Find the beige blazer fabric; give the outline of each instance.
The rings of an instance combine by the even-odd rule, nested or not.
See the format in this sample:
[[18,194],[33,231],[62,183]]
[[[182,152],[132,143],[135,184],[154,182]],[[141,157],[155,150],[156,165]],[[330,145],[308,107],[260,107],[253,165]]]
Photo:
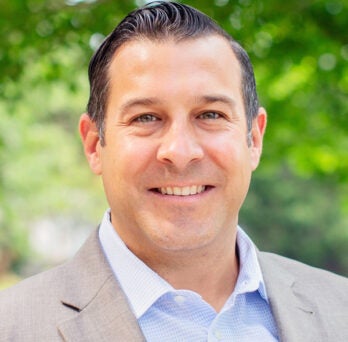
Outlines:
[[[74,258],[62,265],[23,281],[11,288],[0,292],[0,341],[23,342],[60,341],[83,342],[146,341],[130,308],[127,301],[104,256],[99,242],[97,230],[89,238]],[[348,342],[348,279],[272,254],[259,252],[258,254],[272,310],[277,324],[280,340],[286,342],[326,341],[341,342]]]

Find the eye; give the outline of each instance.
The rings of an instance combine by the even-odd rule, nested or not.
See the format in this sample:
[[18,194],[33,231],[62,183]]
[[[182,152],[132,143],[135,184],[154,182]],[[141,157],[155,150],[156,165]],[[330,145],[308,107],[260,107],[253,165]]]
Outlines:
[[205,112],[199,115],[198,118],[201,119],[215,120],[221,118],[222,116],[222,115],[216,112],[210,111],[212,112]]
[[135,122],[146,123],[155,121],[160,120],[157,117],[151,114],[143,114],[134,119]]

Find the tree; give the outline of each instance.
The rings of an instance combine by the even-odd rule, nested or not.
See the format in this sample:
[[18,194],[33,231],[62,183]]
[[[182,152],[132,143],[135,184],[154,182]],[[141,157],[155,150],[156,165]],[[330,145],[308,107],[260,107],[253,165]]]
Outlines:
[[[329,0],[280,2],[275,0],[204,1],[190,0],[185,3],[198,8],[214,18],[246,48],[254,64],[261,102],[267,108],[269,120],[261,166],[256,172],[246,204],[241,216],[241,222],[263,247],[348,275],[348,258],[345,251],[348,241],[348,137],[346,133],[348,126],[348,44],[346,36],[347,1]],[[67,217],[70,225],[81,219],[88,225],[96,224],[105,206],[99,183],[88,173],[76,131],[78,116],[84,109],[88,98],[88,89],[86,73],[89,58],[103,38],[136,5],[133,1],[89,0],[18,0],[2,1],[0,19],[1,35],[0,56],[0,243],[3,263],[2,268],[22,269],[29,256],[28,235],[32,234],[32,227],[43,218]]]

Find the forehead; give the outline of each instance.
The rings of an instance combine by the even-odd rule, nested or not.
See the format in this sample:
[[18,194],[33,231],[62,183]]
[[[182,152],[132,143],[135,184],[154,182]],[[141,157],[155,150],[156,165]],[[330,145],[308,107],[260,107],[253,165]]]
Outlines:
[[109,77],[114,68],[129,66],[135,66],[150,60],[157,63],[162,61],[162,64],[169,67],[171,62],[176,61],[178,64],[192,61],[192,66],[198,62],[204,62],[215,69],[223,64],[233,68],[235,72],[235,77],[241,74],[240,68],[240,64],[233,51],[230,43],[226,38],[216,35],[207,35],[209,36],[194,38],[189,38],[178,41],[173,37],[164,38],[163,40],[154,40],[144,37],[137,37],[124,43],[116,50],[109,66]]
[[240,65],[227,39],[216,35],[212,35],[204,37],[182,40],[178,42],[173,39],[157,41],[146,39],[137,39],[126,42],[116,51],[109,67],[110,97],[119,94],[126,97],[125,89],[130,95],[136,92],[143,96],[162,96],[182,93],[187,98],[190,94],[194,96],[202,94],[219,93],[236,98],[241,102],[241,74]]

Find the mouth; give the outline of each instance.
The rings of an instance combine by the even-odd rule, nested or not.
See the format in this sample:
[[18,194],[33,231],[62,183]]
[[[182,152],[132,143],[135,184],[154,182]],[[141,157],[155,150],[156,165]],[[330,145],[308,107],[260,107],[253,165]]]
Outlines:
[[172,186],[156,188],[150,190],[159,193],[163,195],[180,196],[188,196],[197,195],[204,192],[208,190],[213,187],[206,185],[194,185],[190,186],[186,186],[182,187],[176,186]]

